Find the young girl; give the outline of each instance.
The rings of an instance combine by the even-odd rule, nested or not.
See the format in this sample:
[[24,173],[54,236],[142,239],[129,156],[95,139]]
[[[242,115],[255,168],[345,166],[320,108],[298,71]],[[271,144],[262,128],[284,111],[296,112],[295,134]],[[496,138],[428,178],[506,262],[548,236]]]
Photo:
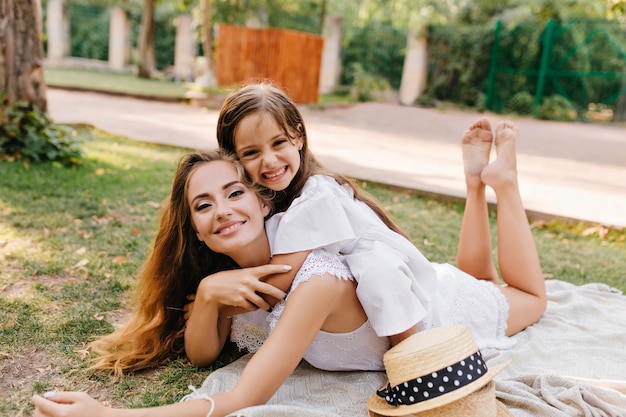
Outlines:
[[[144,299],[150,285],[162,295],[145,327],[156,327],[169,305],[181,305],[187,289],[197,287],[197,295],[185,329],[173,329],[173,333],[185,332],[185,347],[194,342],[211,352],[220,350],[229,334],[234,341],[249,344],[250,340],[263,343],[249,363],[232,391],[208,397],[195,392],[187,402],[147,409],[117,410],[107,408],[84,393],[56,393],[45,398],[34,395],[35,417],[128,416],[222,416],[239,409],[266,402],[303,357],[320,368],[382,370],[382,356],[390,341],[375,334],[358,300],[350,272],[339,254],[315,249],[308,255],[287,297],[259,281],[257,277],[279,270],[278,266],[264,270],[270,256],[270,244],[263,229],[263,218],[269,211],[268,204],[248,185],[238,164],[217,153],[187,155],[179,167],[148,265],[161,256],[162,270],[176,267],[187,274],[141,275]],[[479,121],[462,137],[468,197],[459,244],[459,261],[475,273],[495,274],[491,252],[485,185],[493,186],[498,200],[499,262],[507,287],[500,287],[462,273],[450,273],[452,292],[437,292],[432,298],[435,305],[425,318],[434,325],[464,324],[474,331],[483,327],[497,330],[497,337],[503,338],[507,324],[521,328],[536,322],[541,301],[529,291],[540,291],[538,280],[541,274],[534,244],[519,197],[515,156],[515,128],[507,122],[496,128],[497,160],[485,167],[491,141],[491,132],[486,121]],[[257,311],[232,320],[224,307],[258,302],[252,287],[281,300],[271,313]],[[192,265],[215,271],[234,262],[247,270],[218,272],[193,282],[203,272],[193,271]],[[242,282],[247,282],[245,291],[239,291]],[[150,338],[157,332],[145,333]],[[142,302],[140,311],[147,309]]]
[[[423,320],[433,308],[434,296],[450,291],[447,276],[461,272],[450,267],[429,262],[380,208],[345,177],[325,170],[309,151],[305,126],[300,112],[285,93],[267,83],[246,85],[225,99],[218,121],[217,133],[219,146],[236,154],[243,164],[248,175],[258,184],[275,192],[273,202],[278,212],[268,222],[267,227],[272,247],[273,262],[290,264],[296,269],[304,254],[316,247],[343,254],[358,284],[357,294],[378,336],[390,336],[393,344],[433,323]],[[464,138],[464,156],[469,176],[468,203],[473,218],[474,202],[483,211],[484,187],[479,176],[489,161],[492,133],[488,122],[484,119],[469,129]],[[522,291],[506,292],[511,305],[524,305],[535,322],[543,313],[545,301],[544,283],[536,253],[531,265],[513,266],[507,273],[519,274]],[[499,279],[494,264],[480,260],[484,268],[474,269],[470,250],[469,257],[464,249],[458,252],[459,267],[478,278],[497,283]],[[485,245],[484,240],[471,236],[475,228],[482,230],[488,225],[482,217],[475,225],[465,227],[471,232],[462,232],[462,241],[476,239],[476,245]],[[497,142],[510,143],[509,137],[514,135],[514,127],[507,124],[499,127]],[[495,333],[483,328],[484,335],[473,334],[479,345],[485,347],[492,341]],[[288,279],[268,279],[271,283],[286,291],[290,288]],[[509,322],[507,333],[512,334],[524,328],[525,323]],[[521,208],[514,213],[515,221],[527,218]],[[531,251],[536,251],[530,232],[525,238]],[[507,212],[505,218],[513,215]]]

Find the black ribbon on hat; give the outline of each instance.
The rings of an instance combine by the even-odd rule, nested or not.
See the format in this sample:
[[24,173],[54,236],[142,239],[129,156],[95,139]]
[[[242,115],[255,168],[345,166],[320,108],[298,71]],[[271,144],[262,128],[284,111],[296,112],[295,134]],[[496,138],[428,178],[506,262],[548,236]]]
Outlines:
[[482,377],[486,374],[488,369],[480,351],[479,351],[456,363],[426,375],[392,386],[388,383],[386,387],[377,391],[377,395],[383,398],[391,405],[407,405],[414,404],[429,400],[454,391],[471,383]]

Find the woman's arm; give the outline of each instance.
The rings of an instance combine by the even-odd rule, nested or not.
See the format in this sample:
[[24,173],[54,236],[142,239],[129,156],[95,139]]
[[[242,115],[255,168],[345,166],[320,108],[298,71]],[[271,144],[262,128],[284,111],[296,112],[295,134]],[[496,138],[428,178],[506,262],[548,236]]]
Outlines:
[[229,335],[230,329],[230,316],[237,313],[255,310],[259,305],[268,310],[269,306],[262,298],[260,294],[267,294],[273,297],[281,299],[285,296],[284,292],[260,280],[263,276],[285,270],[285,265],[265,265],[259,267],[228,271],[224,271],[205,277],[200,283],[194,300],[187,306],[188,316],[185,331],[185,352],[190,361],[197,366],[205,366],[213,362],[220,354]]
[[[265,403],[293,371],[317,334],[332,313],[343,305],[347,286],[353,286],[352,282],[325,276],[314,277],[300,285],[289,298],[278,324],[264,344],[252,358],[244,370],[240,379],[232,391],[212,396],[215,406],[212,417],[222,417],[232,412],[246,407]],[[91,417],[168,417],[174,415],[184,417],[205,417],[212,406],[208,400],[193,400],[156,408],[124,410],[106,408],[85,393],[59,393],[49,401],[37,396],[32,399],[36,407],[34,417],[83,417],[87,414]]]

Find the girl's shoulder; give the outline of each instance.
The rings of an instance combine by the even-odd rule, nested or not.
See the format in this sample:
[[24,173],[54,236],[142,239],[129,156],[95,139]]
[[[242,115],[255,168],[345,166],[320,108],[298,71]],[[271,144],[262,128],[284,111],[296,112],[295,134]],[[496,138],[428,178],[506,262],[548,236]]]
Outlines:
[[334,177],[324,174],[317,174],[308,178],[304,186],[300,195],[294,202],[297,200],[304,200],[317,197],[321,195],[332,195],[346,197],[352,197],[351,189],[347,186],[339,184]]

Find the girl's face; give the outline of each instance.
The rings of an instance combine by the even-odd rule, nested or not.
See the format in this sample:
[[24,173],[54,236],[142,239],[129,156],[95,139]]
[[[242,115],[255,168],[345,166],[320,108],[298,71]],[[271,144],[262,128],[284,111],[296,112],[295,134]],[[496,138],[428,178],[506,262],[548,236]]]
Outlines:
[[300,168],[300,151],[303,145],[302,135],[297,132],[290,132],[295,139],[290,138],[281,128],[273,117],[268,113],[255,113],[247,116],[241,120],[235,132],[235,150],[247,173],[252,177],[253,181],[267,188],[277,191],[286,189]]
[[269,207],[261,201],[255,192],[244,185],[240,180],[237,169],[230,162],[222,161],[215,161],[202,164],[196,168],[189,179],[187,194],[188,202],[191,212],[191,217],[198,239],[202,241],[214,252],[222,253],[230,257],[241,266],[246,266],[251,254],[267,245],[267,240],[264,228],[264,218],[269,212]]

